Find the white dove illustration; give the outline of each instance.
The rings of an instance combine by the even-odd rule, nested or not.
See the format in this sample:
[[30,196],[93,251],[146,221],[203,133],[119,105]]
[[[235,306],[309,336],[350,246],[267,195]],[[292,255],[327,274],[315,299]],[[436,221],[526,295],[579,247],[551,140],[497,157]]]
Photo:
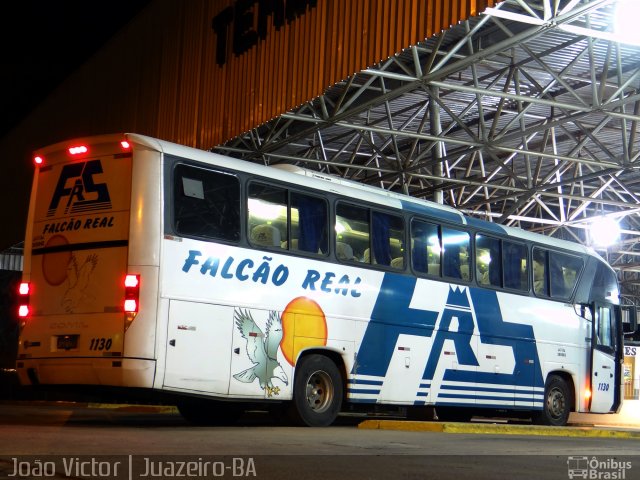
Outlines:
[[62,304],[66,312],[72,313],[82,300],[89,296],[84,292],[87,289],[91,274],[94,270],[98,261],[98,256],[95,254],[88,255],[83,264],[79,268],[75,253],[71,258],[67,267],[67,273],[68,287],[62,299]]
[[268,397],[279,393],[279,387],[273,387],[272,378],[279,378],[286,386],[288,382],[288,377],[277,360],[277,353],[283,334],[281,317],[276,311],[270,311],[265,335],[254,320],[250,311],[238,309],[234,311],[235,323],[242,336],[247,341],[246,350],[249,358],[255,365],[233,376],[236,380],[246,383],[251,383],[257,378],[262,389],[267,391]]

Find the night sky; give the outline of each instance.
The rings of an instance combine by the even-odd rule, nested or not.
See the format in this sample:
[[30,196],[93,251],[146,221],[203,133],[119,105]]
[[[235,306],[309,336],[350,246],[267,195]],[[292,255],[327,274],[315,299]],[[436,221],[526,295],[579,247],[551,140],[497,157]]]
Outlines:
[[[0,6],[0,138],[4,137],[41,102],[47,97],[50,92],[105,44],[112,36],[135,16],[151,0],[99,0],[95,1],[79,0],[19,0],[10,2],[3,2]],[[0,226],[0,251],[14,243],[16,239],[9,225]],[[7,175],[7,163],[13,159],[0,158],[0,175]]]

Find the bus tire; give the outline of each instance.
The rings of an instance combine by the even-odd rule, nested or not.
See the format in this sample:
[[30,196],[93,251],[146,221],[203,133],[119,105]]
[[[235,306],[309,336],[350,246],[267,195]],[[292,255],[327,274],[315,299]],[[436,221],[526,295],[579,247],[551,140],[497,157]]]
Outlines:
[[343,390],[343,383],[341,375],[335,363],[327,357],[322,355],[312,354],[301,358],[296,366],[296,370],[293,388],[293,398],[290,417],[296,424],[314,427],[322,427],[331,425],[335,420],[342,406]]
[[188,422],[195,425],[210,426],[226,426],[235,424],[242,413],[242,409],[237,405],[233,405],[219,402],[203,400],[189,399],[178,402],[177,406],[178,410],[184,419]]
[[565,380],[561,377],[557,375],[550,375],[547,380],[545,387],[543,410],[535,412],[532,419],[534,424],[553,426],[562,426],[566,425],[570,414],[572,402],[572,396],[569,388]]

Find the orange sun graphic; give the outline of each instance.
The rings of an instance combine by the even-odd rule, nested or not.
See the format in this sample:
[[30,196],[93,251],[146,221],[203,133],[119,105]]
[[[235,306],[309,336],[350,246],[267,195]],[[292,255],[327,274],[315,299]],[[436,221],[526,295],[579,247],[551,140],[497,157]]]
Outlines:
[[293,366],[300,352],[305,349],[310,347],[326,345],[327,337],[327,327],[325,315],[321,307],[314,301],[306,297],[296,297],[286,306],[282,315],[282,320],[283,336],[280,345],[285,358],[289,364]]
[[[49,285],[56,286],[60,285],[67,279],[67,268],[72,255],[71,251],[60,251],[62,252],[47,253],[42,256],[42,269],[45,280]],[[68,245],[68,241],[63,235],[53,235],[47,242],[45,247],[52,247]]]

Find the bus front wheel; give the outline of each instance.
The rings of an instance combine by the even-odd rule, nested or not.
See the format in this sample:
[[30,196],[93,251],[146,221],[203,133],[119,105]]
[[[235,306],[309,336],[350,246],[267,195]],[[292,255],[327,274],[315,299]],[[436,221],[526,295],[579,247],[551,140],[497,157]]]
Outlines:
[[556,375],[552,375],[548,377],[545,387],[543,411],[535,412],[533,418],[533,422],[538,425],[561,426],[566,425],[571,411],[572,397],[566,382],[562,377]]
[[331,359],[322,355],[313,354],[301,358],[296,366],[296,370],[293,388],[293,400],[291,414],[292,419],[299,424],[314,427],[328,426],[334,422],[342,406],[343,388],[342,378],[337,366]]

